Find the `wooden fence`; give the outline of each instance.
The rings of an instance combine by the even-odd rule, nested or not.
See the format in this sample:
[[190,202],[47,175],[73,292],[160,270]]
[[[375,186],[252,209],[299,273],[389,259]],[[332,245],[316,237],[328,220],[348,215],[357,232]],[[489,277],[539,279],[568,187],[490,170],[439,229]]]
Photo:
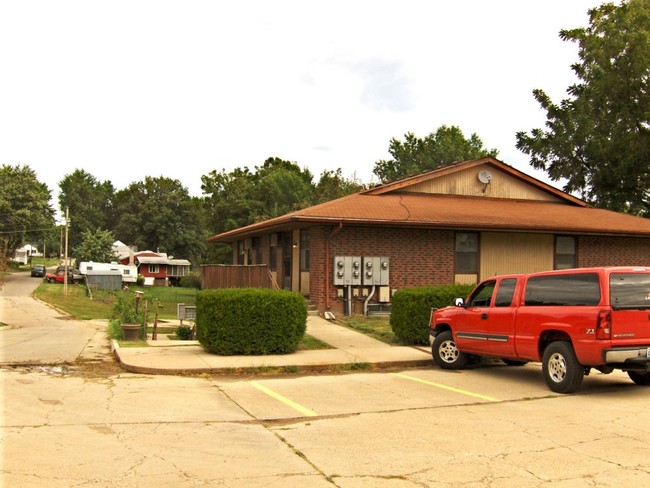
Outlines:
[[279,289],[277,282],[273,277],[267,265],[201,265],[201,279],[202,289],[225,288],[264,288]]

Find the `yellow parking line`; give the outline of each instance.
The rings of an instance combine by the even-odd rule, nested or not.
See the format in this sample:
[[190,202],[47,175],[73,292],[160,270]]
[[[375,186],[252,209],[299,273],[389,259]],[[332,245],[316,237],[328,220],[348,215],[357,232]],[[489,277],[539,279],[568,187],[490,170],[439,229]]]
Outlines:
[[469,396],[492,402],[502,402],[499,399],[492,397],[460,389],[425,380],[415,377],[407,375],[396,373],[388,373],[396,376],[425,384],[436,387],[442,389]]
[[250,381],[249,383],[256,388],[261,391],[272,397],[293,408],[297,410],[303,414],[307,416],[317,416],[317,414],[313,411],[296,403],[289,399],[260,384],[259,382],[255,381]]

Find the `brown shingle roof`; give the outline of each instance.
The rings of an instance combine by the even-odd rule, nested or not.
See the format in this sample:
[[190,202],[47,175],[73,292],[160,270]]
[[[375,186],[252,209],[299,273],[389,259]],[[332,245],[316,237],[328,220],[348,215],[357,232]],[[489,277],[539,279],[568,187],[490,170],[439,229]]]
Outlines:
[[504,199],[412,193],[387,193],[374,195],[362,192],[291,213],[272,219],[211,237],[211,242],[226,242],[293,224],[308,223],[337,223],[363,225],[375,225],[486,230],[498,230],[584,234],[650,236],[650,220],[596,208],[540,201]]

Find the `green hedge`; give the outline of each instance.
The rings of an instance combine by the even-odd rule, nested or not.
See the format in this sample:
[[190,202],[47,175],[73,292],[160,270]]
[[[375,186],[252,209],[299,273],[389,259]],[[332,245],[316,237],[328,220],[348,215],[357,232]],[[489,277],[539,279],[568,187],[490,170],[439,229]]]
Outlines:
[[408,288],[398,290],[393,297],[390,324],[394,334],[402,343],[411,345],[422,344],[428,344],[429,336],[429,324],[431,309],[452,305],[456,297],[466,297],[476,285],[463,285],[457,284],[453,285],[430,287]]
[[304,299],[299,293],[262,289],[211,289],[197,292],[196,305],[196,338],[208,352],[224,355],[247,355],[284,354],[294,352],[304,335],[306,329],[307,311]]

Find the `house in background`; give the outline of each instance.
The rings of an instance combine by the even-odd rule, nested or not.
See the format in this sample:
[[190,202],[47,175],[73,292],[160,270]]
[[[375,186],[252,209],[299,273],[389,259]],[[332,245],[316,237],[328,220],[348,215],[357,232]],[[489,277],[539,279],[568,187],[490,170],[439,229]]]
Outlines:
[[28,244],[15,250],[14,257],[14,261],[18,262],[24,265],[28,265],[31,261],[31,257],[41,257],[43,254],[39,253],[36,247]]
[[[233,250],[233,263],[240,265],[266,265],[279,287],[300,292],[321,311],[353,314],[364,313],[367,306],[389,304],[394,292],[400,288],[474,282],[496,274],[533,272],[554,269],[608,265],[629,265],[650,266],[650,220],[596,208],[491,157],[487,157],[451,165],[211,237],[210,242],[231,243]],[[206,280],[205,268],[202,274],[203,287],[215,286]]]
[[170,286],[176,286],[182,277],[190,274],[191,264],[188,260],[182,259],[175,259],[164,253],[149,251],[143,251],[141,252],[134,252],[128,256],[119,260],[123,264],[134,264],[138,270],[138,275],[144,276],[145,285]]
[[[118,260],[121,262],[126,259],[131,257],[137,251],[137,247],[131,247],[118,240],[116,240],[112,245],[113,250],[118,257]],[[127,264],[133,264],[132,262]]]

